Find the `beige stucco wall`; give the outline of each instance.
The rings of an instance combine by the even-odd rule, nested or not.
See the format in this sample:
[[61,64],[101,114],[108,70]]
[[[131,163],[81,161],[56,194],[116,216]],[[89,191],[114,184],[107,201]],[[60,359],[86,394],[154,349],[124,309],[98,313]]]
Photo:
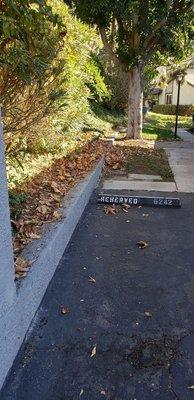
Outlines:
[[[187,105],[194,104],[194,86],[192,86],[186,82],[182,84],[180,90],[180,104]],[[172,104],[176,104],[177,102],[178,86],[176,82],[174,82],[173,89],[173,93]]]
[[[194,104],[194,86],[192,86],[188,83],[186,81],[181,85],[180,92],[180,104],[185,105],[187,105]],[[178,85],[176,82],[176,81],[173,82],[172,93],[173,93],[172,100],[172,104],[174,104],[174,106],[177,102],[178,86]],[[170,92],[169,88],[165,88],[159,97],[159,104],[166,104],[166,93],[170,93]]]

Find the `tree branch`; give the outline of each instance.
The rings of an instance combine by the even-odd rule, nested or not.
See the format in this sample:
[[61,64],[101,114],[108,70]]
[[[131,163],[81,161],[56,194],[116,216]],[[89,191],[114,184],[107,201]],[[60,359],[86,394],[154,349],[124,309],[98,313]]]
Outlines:
[[143,49],[143,50],[147,50],[147,48],[151,45],[157,31],[161,29],[164,25],[165,27],[166,19],[167,18],[163,18],[160,22],[159,20],[158,22],[153,29],[153,30],[152,34],[147,37],[144,42]]
[[115,63],[116,64],[120,66],[121,66],[121,63],[118,58],[114,51],[113,52],[112,46],[109,42],[107,36],[105,28],[104,28],[99,25],[98,24],[99,31],[101,35],[102,41],[105,49]]
[[117,26],[116,22],[116,18],[114,16],[112,21],[111,28],[111,38],[112,46],[113,46],[115,34],[116,34]]
[[173,1],[175,0],[166,0],[167,8],[168,11],[168,15],[164,18],[156,23],[155,27],[153,27],[152,33],[146,38],[144,43],[143,48],[144,51],[147,50],[148,46],[149,48],[155,36],[155,33],[165,25],[167,18],[171,9],[173,5]]

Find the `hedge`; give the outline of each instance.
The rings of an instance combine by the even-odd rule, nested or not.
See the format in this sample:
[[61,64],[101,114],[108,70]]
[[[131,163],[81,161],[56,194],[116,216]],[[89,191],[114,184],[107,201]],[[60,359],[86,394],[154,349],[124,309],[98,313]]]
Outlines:
[[[176,105],[172,105],[167,104],[163,105],[154,105],[153,108],[153,112],[161,114],[170,115],[175,115],[176,113]],[[194,111],[194,105],[179,105],[179,115],[184,116],[192,116],[192,115]]]

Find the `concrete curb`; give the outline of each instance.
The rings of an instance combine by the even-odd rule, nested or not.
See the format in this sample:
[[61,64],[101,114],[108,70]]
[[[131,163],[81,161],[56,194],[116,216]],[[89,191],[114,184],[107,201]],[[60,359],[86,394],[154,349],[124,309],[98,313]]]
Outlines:
[[61,221],[50,225],[43,234],[43,238],[29,245],[23,254],[29,259],[34,259],[34,254],[37,257],[30,271],[25,279],[17,286],[17,294],[12,305],[4,316],[0,320],[0,388],[1,388],[8,372],[11,367],[19,349],[24,339],[31,322],[38,308],[48,286],[53,276],[64,251],[67,246],[94,189],[98,186],[98,182],[101,174],[104,162],[104,156],[92,172],[72,190],[69,193],[65,200],[63,211],[63,217]]

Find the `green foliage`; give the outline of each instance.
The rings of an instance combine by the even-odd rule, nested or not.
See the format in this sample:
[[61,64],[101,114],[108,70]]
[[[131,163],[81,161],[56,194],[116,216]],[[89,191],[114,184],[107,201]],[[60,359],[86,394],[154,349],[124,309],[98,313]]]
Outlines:
[[79,130],[84,123],[84,119],[90,108],[89,102],[92,98],[99,101],[109,97],[109,93],[103,78],[100,65],[97,61],[97,56],[101,42],[95,30],[77,19],[64,4],[62,0],[10,0],[0,5],[0,18],[3,28],[0,32],[0,47],[1,51],[0,68],[0,93],[4,114],[4,128],[6,149],[13,161],[18,159],[18,154],[36,153],[42,154],[64,148],[64,133],[68,142],[70,133]]
[[108,135],[113,133],[112,132],[113,127],[121,125],[125,123],[126,123],[127,118],[126,113],[122,110],[117,110],[111,109],[100,104],[95,102],[91,102],[90,107],[90,112],[85,116],[84,121],[84,125],[83,130],[88,131],[95,131],[99,132],[104,135]]
[[172,130],[173,125],[174,127],[175,122],[175,118],[169,117],[165,115],[155,114],[151,112],[149,112],[146,117],[146,123],[143,127],[143,139],[148,140],[173,140],[174,136]]
[[53,107],[53,93],[57,93],[61,85],[60,78],[60,74],[64,66],[63,60],[58,57],[63,41],[63,37],[61,36],[65,29],[58,15],[53,13],[51,8],[45,0],[36,0],[32,1],[26,0],[9,0],[0,4],[0,20],[2,28],[0,31],[0,49],[1,53],[0,64],[0,95],[4,118],[4,128],[7,153],[8,152],[14,153],[21,141],[21,135],[30,136],[35,124],[36,124],[48,114]]
[[23,203],[27,200],[28,197],[26,193],[18,193],[10,190],[9,193],[9,203],[10,207],[11,219],[16,220],[19,218],[22,211],[22,207]]
[[91,95],[93,99],[94,99],[98,102],[101,102],[106,99],[106,100],[110,99],[111,96],[105,83],[102,74],[102,68],[100,62],[94,54],[93,53],[87,64],[86,65],[86,72],[89,78],[88,81],[87,85],[90,90]]
[[54,119],[53,117],[54,128],[58,134],[63,134],[68,131],[76,131],[80,129],[84,123],[84,119],[90,109],[89,99],[93,99],[100,101],[109,97],[109,93],[104,81],[101,71],[101,67],[98,58],[94,55],[98,54],[101,42],[95,29],[88,26],[73,16],[68,7],[64,4],[62,0],[54,0],[52,3],[54,9],[60,16],[63,23],[67,29],[67,34],[64,46],[61,52],[62,57],[65,63],[65,68],[63,72],[63,85],[64,95],[62,99],[59,99],[59,109]]
[[[170,105],[166,104],[164,105],[154,105],[153,107],[153,111],[156,113],[167,115],[176,115],[176,105]],[[179,105],[179,115],[184,116],[192,116],[194,109],[192,105]]]
[[47,70],[50,63],[54,58],[58,49],[55,33],[59,33],[61,26],[60,18],[57,14],[53,14],[50,6],[48,6],[45,0],[35,0],[31,1],[27,0],[7,0],[0,3],[0,48],[1,52],[0,67],[3,68],[3,73],[7,72],[6,68],[18,78],[25,84],[30,84],[35,81],[40,82]]
[[110,58],[111,57],[106,57],[106,53],[102,55],[105,66],[105,81],[110,90],[111,94],[111,98],[108,102],[113,109],[126,109],[128,102],[129,92],[128,94],[129,88],[129,80],[128,73],[119,66],[121,65],[114,64]]
[[[143,128],[143,139],[148,140],[174,140],[174,135],[171,129],[175,127],[175,116],[173,115],[167,115],[151,112],[149,112],[146,118],[146,123]],[[180,127],[182,127],[190,129],[192,125],[192,118],[187,116],[179,116],[178,125]]]
[[[125,120],[126,122],[126,116],[124,112],[111,110],[102,106],[102,105],[92,101],[91,103],[90,112],[86,114],[82,121],[82,132],[75,132],[77,131],[57,135],[56,133],[50,132],[48,138],[48,126],[45,135],[42,131],[43,138],[33,141],[28,149],[18,154],[17,159],[11,155],[7,155],[7,163],[8,183],[10,191],[15,194],[17,190],[17,188],[23,186],[27,182],[34,178],[33,177],[41,174],[42,170],[49,169],[57,159],[70,156],[81,147],[82,142],[86,143],[86,135],[90,136],[89,137],[88,141],[95,140],[99,135],[104,136],[108,136],[113,134],[112,127],[116,125],[122,125]],[[85,132],[90,131],[89,135]]]
[[119,0],[115,1],[109,0],[74,0],[78,16],[84,21],[92,25],[97,24],[99,28],[106,28],[106,40],[117,55],[120,61],[128,68],[132,68],[139,65],[144,65],[154,57],[156,53],[170,57],[182,58],[188,52],[190,41],[193,36],[193,4],[192,0],[169,1],[147,0],[142,1],[138,0],[134,1],[130,0]]

